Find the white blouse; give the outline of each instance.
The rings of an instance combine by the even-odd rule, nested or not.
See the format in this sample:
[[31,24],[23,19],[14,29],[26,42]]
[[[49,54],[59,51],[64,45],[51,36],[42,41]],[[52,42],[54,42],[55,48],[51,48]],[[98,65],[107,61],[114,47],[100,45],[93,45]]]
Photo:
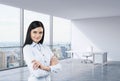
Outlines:
[[[24,46],[23,50],[24,58],[25,61],[28,67],[30,72],[30,77],[29,75],[28,81],[51,81],[50,74],[51,72],[55,72],[55,73],[59,71],[61,69],[61,65],[58,63],[57,65],[51,66],[50,65],[50,60],[54,54],[52,52],[49,48],[43,45],[35,43],[34,41],[31,45],[28,45]],[[46,71],[41,69],[34,70],[33,67],[33,63],[32,62],[33,60],[37,60],[38,61],[44,65],[46,66],[50,66],[51,70],[50,71]]]

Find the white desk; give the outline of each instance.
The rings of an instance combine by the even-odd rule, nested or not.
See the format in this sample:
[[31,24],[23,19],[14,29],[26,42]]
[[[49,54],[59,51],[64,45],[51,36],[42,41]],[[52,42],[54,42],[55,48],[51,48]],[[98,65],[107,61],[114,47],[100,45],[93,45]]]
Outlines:
[[93,52],[93,63],[96,64],[103,64],[101,65],[107,64],[107,52]]
[[67,55],[72,58],[77,58],[75,57],[79,58],[86,57],[84,58],[88,59],[88,57],[92,57],[93,56],[91,52],[82,52],[78,50],[70,50],[65,52],[70,55]]
[[87,58],[90,57],[91,54],[93,58],[93,63],[96,64],[104,64],[102,65],[107,64],[107,52],[82,52],[78,50],[69,50],[71,51],[66,51],[66,53],[70,54],[70,57],[73,58],[75,52],[76,53],[81,54]]

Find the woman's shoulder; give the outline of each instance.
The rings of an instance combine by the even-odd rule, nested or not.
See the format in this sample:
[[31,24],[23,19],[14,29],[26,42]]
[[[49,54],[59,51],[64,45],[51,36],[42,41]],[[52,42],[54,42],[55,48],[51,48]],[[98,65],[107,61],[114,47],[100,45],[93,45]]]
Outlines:
[[31,49],[31,45],[28,44],[24,46],[23,49]]
[[47,49],[50,49],[50,46],[42,44],[41,46]]

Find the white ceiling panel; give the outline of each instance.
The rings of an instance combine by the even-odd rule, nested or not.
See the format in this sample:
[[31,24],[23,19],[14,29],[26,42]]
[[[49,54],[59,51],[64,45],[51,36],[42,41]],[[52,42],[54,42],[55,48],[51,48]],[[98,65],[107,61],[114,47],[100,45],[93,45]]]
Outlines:
[[12,6],[26,9],[39,12],[52,15],[55,16],[61,17],[69,19],[79,19],[90,18],[103,17],[116,16],[120,16],[120,0],[0,0],[0,3],[3,4],[10,5]]

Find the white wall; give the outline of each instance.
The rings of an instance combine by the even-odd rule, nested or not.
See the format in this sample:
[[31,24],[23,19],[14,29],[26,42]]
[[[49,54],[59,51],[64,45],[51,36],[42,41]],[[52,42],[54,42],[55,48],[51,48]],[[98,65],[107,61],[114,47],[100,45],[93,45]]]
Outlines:
[[108,60],[116,61],[120,61],[120,16],[116,16],[118,17],[111,17],[97,18],[87,19],[73,20],[72,23],[72,49],[74,50],[87,51],[91,49],[91,47],[93,47],[93,51],[103,51],[108,52]]

